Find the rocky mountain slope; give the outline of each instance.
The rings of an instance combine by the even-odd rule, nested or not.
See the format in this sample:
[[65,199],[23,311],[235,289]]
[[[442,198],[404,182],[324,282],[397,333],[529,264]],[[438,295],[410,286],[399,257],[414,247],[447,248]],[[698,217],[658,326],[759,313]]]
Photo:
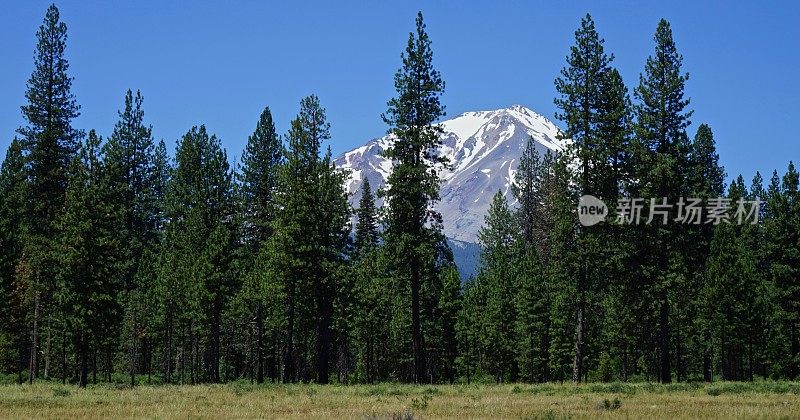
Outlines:
[[[553,123],[541,115],[521,105],[515,105],[508,108],[488,111],[467,112],[451,119],[441,122],[443,129],[441,152],[451,163],[451,169],[442,172],[441,200],[436,207],[443,217],[446,237],[458,242],[459,249],[478,249],[472,245],[478,242],[477,236],[493,196],[498,190],[504,192],[512,203],[511,183],[521,155],[530,135],[534,138],[540,155],[547,150],[559,151],[564,143],[556,138],[558,130]],[[392,168],[391,161],[383,157],[382,153],[391,143],[391,136],[385,136],[370,140],[360,147],[345,153],[334,161],[337,166],[351,170],[348,188],[352,195],[351,202],[356,206],[360,197],[359,187],[366,176],[375,190],[384,184]]]

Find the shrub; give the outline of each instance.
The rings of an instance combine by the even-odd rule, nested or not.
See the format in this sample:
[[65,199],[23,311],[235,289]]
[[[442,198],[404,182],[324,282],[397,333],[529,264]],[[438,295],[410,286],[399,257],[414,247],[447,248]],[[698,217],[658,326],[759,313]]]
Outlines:
[[411,403],[412,407],[413,408],[419,410],[423,410],[427,408],[430,401],[433,397],[427,394],[424,394],[420,399],[416,398],[413,398]]
[[604,399],[602,403],[598,405],[598,408],[604,410],[616,410],[620,408],[621,406],[621,401],[617,398],[616,398],[612,400]]
[[68,388],[64,387],[56,387],[54,388],[53,389],[53,393],[54,397],[68,397],[71,395],[71,391]]

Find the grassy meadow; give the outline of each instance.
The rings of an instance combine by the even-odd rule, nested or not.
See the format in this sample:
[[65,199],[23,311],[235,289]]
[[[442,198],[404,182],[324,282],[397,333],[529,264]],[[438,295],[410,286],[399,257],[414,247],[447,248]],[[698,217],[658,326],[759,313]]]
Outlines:
[[33,385],[0,385],[0,418],[221,418],[372,419],[498,418],[521,419],[650,418],[686,419],[703,418],[800,418],[800,382],[773,382],[659,385],[655,384],[591,384],[578,386],[549,384],[535,385],[450,385],[422,386],[391,384],[348,386],[326,385],[252,385],[244,381],[222,385],[170,386],[138,386],[132,389],[121,385],[93,385],[85,389],[53,383],[40,382]]

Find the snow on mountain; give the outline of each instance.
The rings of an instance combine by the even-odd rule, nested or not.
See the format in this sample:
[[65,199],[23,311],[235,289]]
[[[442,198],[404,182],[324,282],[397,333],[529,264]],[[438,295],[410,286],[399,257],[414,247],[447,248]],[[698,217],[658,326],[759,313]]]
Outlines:
[[[454,240],[473,244],[478,242],[477,236],[494,194],[500,189],[512,201],[511,182],[529,136],[535,139],[538,152],[542,155],[546,150],[559,151],[563,146],[563,141],[557,139],[558,128],[546,118],[521,105],[515,105],[508,108],[489,111],[468,112],[451,119],[441,122],[443,129],[441,153],[449,159],[452,168],[441,173],[441,199],[436,208],[443,216],[445,236]],[[363,178],[368,178],[374,191],[383,185],[392,169],[392,162],[382,156],[382,152],[390,145],[392,140],[389,135],[369,141],[364,145],[342,155],[335,160],[335,166],[351,170],[351,177],[348,183],[352,204],[356,207],[360,196],[360,188]]]

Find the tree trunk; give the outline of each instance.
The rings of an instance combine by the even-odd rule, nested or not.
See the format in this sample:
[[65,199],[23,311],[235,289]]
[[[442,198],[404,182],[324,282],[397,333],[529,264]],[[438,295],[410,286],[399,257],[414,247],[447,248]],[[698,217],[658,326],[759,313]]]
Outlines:
[[683,366],[682,341],[680,331],[680,326],[677,326],[675,336],[676,346],[676,367],[677,381],[680,382],[685,378]]
[[585,305],[583,296],[581,295],[578,304],[576,320],[576,336],[574,350],[574,355],[572,381],[577,384],[581,382],[582,364],[583,355],[582,352],[583,347],[584,317],[584,307]]
[[149,386],[151,384],[152,376],[152,353],[148,339],[145,335],[143,342],[144,349],[145,359],[147,374],[147,382]]
[[135,376],[136,372],[137,350],[137,330],[135,321],[132,321],[131,341],[129,349],[129,364],[130,384],[132,388],[136,385]]
[[80,354],[80,364],[79,383],[79,387],[86,388],[88,380],[88,346],[86,334],[83,330],[80,334],[79,344],[80,348],[79,352]]
[[62,374],[62,384],[66,384],[67,376],[67,355],[66,357],[67,349],[67,333],[66,318],[66,314],[62,314],[63,319],[62,322],[62,344],[61,348]]
[[[39,343],[39,338],[38,324],[40,300],[37,292],[34,299],[34,312],[31,339],[30,364],[29,365],[29,382],[31,385],[36,378],[36,374],[38,367],[37,362],[37,358]],[[37,274],[37,280],[38,278],[38,272]]]
[[26,351],[24,343],[23,345],[23,340],[20,340],[20,343],[18,343],[18,357],[19,355],[18,364],[18,384],[22,384],[24,380],[23,375],[24,367],[26,363]]
[[209,361],[207,369],[209,375],[208,380],[214,383],[219,383],[220,381],[221,338],[221,327],[222,297],[218,291],[214,299],[211,320],[211,337]]
[[795,380],[798,374],[798,361],[800,350],[800,342],[797,335],[796,327],[793,324],[790,329],[790,342],[791,354],[789,372],[789,379]]
[[172,313],[168,309],[167,316],[167,330],[165,336],[166,343],[165,348],[166,355],[165,356],[165,363],[164,367],[165,371],[165,382],[169,385],[172,381],[172,371],[173,367],[172,365],[173,343],[173,324]]
[[112,354],[111,344],[107,344],[106,347],[106,382],[111,382],[112,380],[113,367]]
[[659,379],[661,383],[671,383],[671,378],[670,343],[669,320],[669,304],[666,295],[661,302],[660,315],[660,372]]
[[279,379],[279,369],[278,364],[279,356],[278,351],[279,333],[276,329],[272,331],[271,343],[268,351],[269,353],[268,360],[267,364],[268,374],[270,378],[273,383],[277,383]]
[[331,351],[332,345],[331,328],[333,312],[331,291],[319,280],[316,286],[316,298],[319,317],[317,323],[316,362],[317,380],[319,384],[326,384],[329,382],[329,372]]
[[264,360],[263,349],[264,345],[263,340],[263,309],[260,301],[256,306],[255,323],[256,321],[256,362],[257,370],[256,381],[260,384],[264,382]]
[[195,343],[195,334],[193,326],[193,320],[190,320],[189,325],[189,338],[190,376],[190,384],[193,385],[195,384],[195,364],[196,360]]
[[[425,362],[424,358],[420,316],[420,301],[421,277],[419,260],[415,254],[412,258],[411,271],[411,291],[412,343],[414,383],[422,383],[425,379]],[[413,253],[417,253],[414,249]]]
[[287,289],[287,298],[288,302],[287,309],[287,326],[286,341],[284,357],[283,383],[288,383],[294,379],[294,320],[295,322],[294,293],[293,283],[290,279]]
[[44,371],[43,375],[45,380],[48,380],[50,377],[50,365],[51,343],[51,336],[52,329],[51,314],[48,312],[46,330],[47,328],[47,334],[45,350],[45,360]]

